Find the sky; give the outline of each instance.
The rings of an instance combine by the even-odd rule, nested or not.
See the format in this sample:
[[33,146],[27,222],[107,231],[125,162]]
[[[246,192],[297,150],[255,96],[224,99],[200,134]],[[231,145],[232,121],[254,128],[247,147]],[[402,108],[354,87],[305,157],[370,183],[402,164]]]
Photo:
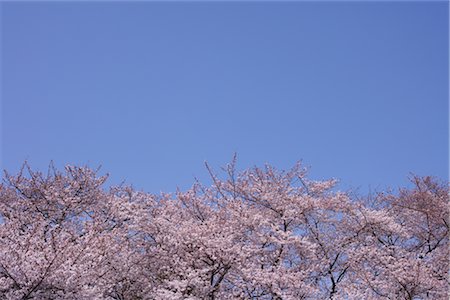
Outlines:
[[208,183],[205,161],[218,171],[238,153],[238,170],[269,163],[280,169],[288,169],[300,160],[310,169],[310,178],[316,180],[338,178],[342,189],[357,189],[363,192],[407,185],[410,174],[431,175],[448,181],[448,115],[449,77],[448,2],[330,2],[52,2],[1,2],[1,135],[2,168],[15,173],[26,159],[34,169],[45,170],[52,159],[58,168],[68,164],[102,167],[101,171],[110,173],[110,185],[124,181],[139,189],[155,193],[188,189],[196,178]]

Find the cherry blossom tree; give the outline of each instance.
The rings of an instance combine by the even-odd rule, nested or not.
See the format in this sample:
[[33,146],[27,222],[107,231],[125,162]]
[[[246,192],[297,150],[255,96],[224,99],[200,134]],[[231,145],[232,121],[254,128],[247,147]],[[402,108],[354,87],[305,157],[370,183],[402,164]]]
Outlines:
[[448,297],[448,274],[449,270],[448,253],[449,214],[448,207],[448,186],[430,177],[415,177],[411,179],[415,187],[411,190],[401,189],[399,195],[387,194],[380,194],[377,200],[377,211],[361,210],[361,228],[358,232],[358,242],[355,251],[351,254],[352,260],[357,266],[356,278],[360,283],[357,287],[365,292],[366,298],[405,299],[443,299]]
[[414,187],[394,193],[382,193],[372,201],[364,201],[337,190],[335,180],[315,181],[308,179],[306,170],[299,164],[287,171],[280,171],[270,166],[237,172],[234,159],[224,170],[225,176],[218,176],[208,167],[213,184],[208,187],[198,182],[189,190],[172,194],[154,195],[123,186],[106,189],[102,186],[107,178],[88,168],[68,166],[62,173],[51,167],[47,175],[30,170],[27,166],[17,175],[6,175],[4,184],[0,185],[0,299],[262,299],[446,299],[448,291],[448,185],[430,177],[413,177]]
[[[0,296],[4,299],[92,299],[105,290],[114,289],[119,282],[111,281],[112,276],[104,276],[113,272],[116,266],[124,267],[124,260],[133,260],[125,242],[129,230],[123,225],[127,217],[122,212],[126,206],[122,200],[113,193],[105,193],[101,187],[107,177],[97,177],[95,172],[86,168],[66,167],[64,174],[51,168],[46,176],[41,173],[31,171],[28,167],[28,178],[23,170],[16,176],[6,176],[7,185],[1,185],[0,211],[2,220],[0,227]],[[116,262],[120,259],[120,264],[111,265],[111,261]],[[121,269],[122,274],[127,273]]]

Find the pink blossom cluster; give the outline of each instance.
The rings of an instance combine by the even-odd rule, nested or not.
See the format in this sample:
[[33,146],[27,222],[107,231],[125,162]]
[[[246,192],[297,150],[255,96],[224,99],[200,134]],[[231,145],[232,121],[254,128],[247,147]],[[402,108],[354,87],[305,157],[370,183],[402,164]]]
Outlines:
[[188,191],[171,194],[154,195],[123,186],[106,189],[103,185],[106,179],[89,168],[68,166],[62,172],[51,168],[47,175],[25,167],[18,175],[8,175],[0,188],[0,299],[168,299],[278,299],[448,299],[449,252],[448,248],[449,216],[448,205],[449,197],[448,184],[429,177],[412,177],[413,187],[395,192],[385,192],[369,197],[359,197],[336,190],[336,180],[314,181],[308,179],[306,170],[298,164],[289,171],[279,171],[269,166],[237,172],[233,162],[224,169],[226,174],[223,179],[211,172],[213,185],[207,186],[197,183]]

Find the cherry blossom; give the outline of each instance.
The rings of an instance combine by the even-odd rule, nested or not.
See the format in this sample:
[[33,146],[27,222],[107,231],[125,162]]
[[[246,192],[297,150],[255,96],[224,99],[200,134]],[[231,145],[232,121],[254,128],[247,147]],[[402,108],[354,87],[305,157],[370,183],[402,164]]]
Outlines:
[[448,292],[448,185],[430,177],[412,177],[413,188],[381,193],[374,198],[356,198],[351,194],[337,191],[337,180],[315,181],[308,179],[307,170],[298,164],[288,171],[280,171],[270,166],[237,172],[234,159],[221,178],[208,167],[213,183],[210,187],[197,182],[188,190],[169,194],[153,195],[125,186],[104,188],[105,177],[88,168],[69,166],[60,172],[51,166],[47,174],[32,171],[27,165],[16,175],[7,174],[0,190],[0,299],[11,299],[262,299],[446,299]]

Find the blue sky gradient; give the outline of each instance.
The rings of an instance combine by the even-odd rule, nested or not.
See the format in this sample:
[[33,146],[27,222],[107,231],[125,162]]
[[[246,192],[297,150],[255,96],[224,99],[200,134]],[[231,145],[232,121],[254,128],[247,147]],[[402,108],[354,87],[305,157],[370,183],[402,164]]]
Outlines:
[[217,169],[231,160],[234,152],[238,153],[239,169],[269,163],[284,170],[300,160],[310,167],[312,179],[339,178],[343,189],[359,187],[361,191],[406,185],[410,172],[422,175],[433,175],[448,180],[448,44],[448,1],[425,2],[318,2],[236,2],[230,3],[94,2],[76,3],[38,2],[1,2],[2,40],[2,168],[15,172],[26,158],[33,167],[45,170],[51,159],[59,166],[66,164],[87,164],[111,173],[111,183],[118,183],[123,180],[149,192],[171,191],[189,188],[195,177],[206,180],[205,159]]

